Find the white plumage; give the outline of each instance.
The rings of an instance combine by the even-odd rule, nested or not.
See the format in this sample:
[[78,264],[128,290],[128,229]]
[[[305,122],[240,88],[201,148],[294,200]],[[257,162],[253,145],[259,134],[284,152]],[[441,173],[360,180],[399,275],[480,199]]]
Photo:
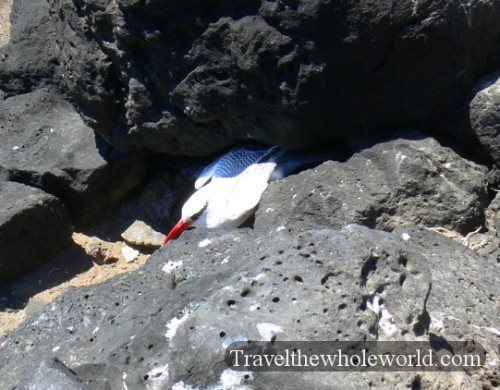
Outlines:
[[274,180],[280,179],[301,165],[325,159],[312,155],[296,155],[281,148],[274,146],[267,149],[260,148],[242,147],[233,149],[206,167],[201,173],[195,183],[196,190],[183,206],[181,218],[165,238],[164,244],[176,237],[190,225],[209,228],[232,228],[240,226],[253,213],[269,183]]

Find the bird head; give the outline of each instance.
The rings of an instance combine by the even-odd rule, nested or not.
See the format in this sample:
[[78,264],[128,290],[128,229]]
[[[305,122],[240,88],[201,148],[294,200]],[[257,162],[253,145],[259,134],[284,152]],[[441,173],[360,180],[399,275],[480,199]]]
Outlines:
[[190,226],[199,222],[203,214],[208,206],[208,201],[206,195],[203,191],[200,190],[196,192],[187,200],[182,209],[182,213],[181,218],[173,227],[165,238],[163,245],[165,245],[172,239],[177,237],[185,230]]

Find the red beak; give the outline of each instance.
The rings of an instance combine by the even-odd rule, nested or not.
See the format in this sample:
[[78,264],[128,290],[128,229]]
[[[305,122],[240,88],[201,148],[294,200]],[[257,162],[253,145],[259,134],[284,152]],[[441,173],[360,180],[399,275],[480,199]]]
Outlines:
[[187,228],[194,222],[190,221],[187,221],[179,220],[176,224],[171,230],[165,238],[163,245],[165,245],[172,239],[177,237],[178,236]]

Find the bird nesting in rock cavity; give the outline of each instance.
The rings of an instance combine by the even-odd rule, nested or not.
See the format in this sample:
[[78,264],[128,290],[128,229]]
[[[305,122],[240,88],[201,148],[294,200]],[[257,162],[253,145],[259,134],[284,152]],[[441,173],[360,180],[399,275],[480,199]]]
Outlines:
[[280,179],[304,165],[321,162],[327,159],[324,154],[303,153],[298,151],[288,151],[277,146],[267,148],[246,146],[234,148],[203,169],[195,183],[196,192],[186,201],[182,208],[181,218],[166,236],[163,245],[180,235],[188,226],[195,226],[209,228],[235,228],[241,226],[254,211],[260,201],[262,195],[271,181]]

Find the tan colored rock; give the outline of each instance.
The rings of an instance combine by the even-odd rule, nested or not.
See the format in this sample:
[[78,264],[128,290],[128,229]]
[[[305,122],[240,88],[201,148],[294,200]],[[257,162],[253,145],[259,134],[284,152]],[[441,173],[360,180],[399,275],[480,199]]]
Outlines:
[[10,16],[13,0],[2,0],[0,3],[0,46],[7,44],[10,40]]
[[160,247],[162,244],[164,239],[164,235],[152,229],[150,226],[139,220],[136,220],[126,231],[121,234],[121,237],[128,243],[133,245],[149,247]]

